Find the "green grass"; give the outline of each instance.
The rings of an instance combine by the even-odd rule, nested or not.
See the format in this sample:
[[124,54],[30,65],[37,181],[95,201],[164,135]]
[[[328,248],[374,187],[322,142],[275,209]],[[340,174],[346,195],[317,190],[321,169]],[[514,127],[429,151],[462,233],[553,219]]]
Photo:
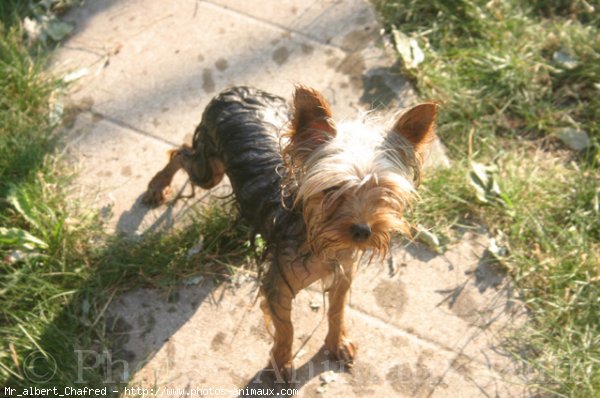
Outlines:
[[[416,207],[415,219],[421,224],[435,227],[435,232],[453,239],[459,226],[485,224],[494,235],[499,231],[508,237],[508,255],[504,263],[515,280],[532,315],[532,320],[513,353],[539,378],[533,381],[532,390],[556,396],[575,397],[600,397],[600,172],[598,167],[600,84],[600,2],[587,2],[597,10],[591,13],[581,1],[459,1],[374,0],[388,30],[397,29],[416,38],[425,55],[425,61],[415,70],[405,70],[414,80],[421,98],[439,100],[442,106],[438,121],[438,134],[447,145],[454,164],[451,169],[437,172],[425,177],[421,201]],[[494,177],[503,195],[483,204],[469,182],[470,161],[496,166]],[[557,137],[564,128],[586,131],[592,144],[582,152],[564,150]]]
[[[234,264],[252,264],[255,257],[260,254],[260,241],[256,248],[250,244],[250,231],[244,224],[236,225],[232,223],[237,212],[226,203],[219,202],[207,207],[190,209],[189,224],[181,230],[149,233],[140,239],[104,235],[97,213],[88,213],[72,204],[65,208],[68,201],[64,191],[56,191],[57,187],[67,187],[64,169],[53,175],[45,168],[31,184],[21,185],[18,195],[20,214],[12,214],[15,220],[20,216],[29,223],[27,230],[47,245],[35,249],[36,254],[17,262],[4,263],[0,275],[0,344],[7,349],[0,354],[0,374],[4,384],[19,388],[31,386],[48,387],[81,386],[75,350],[109,350],[117,359],[119,354],[118,337],[118,325],[105,325],[103,319],[105,309],[115,295],[139,287],[153,287],[168,293],[175,290],[182,280],[201,275],[220,281],[241,270]],[[93,368],[84,368],[81,378],[86,386],[102,388],[108,384],[105,370]],[[3,247],[6,256],[14,247]],[[39,358],[40,354],[44,359],[31,363],[31,358]],[[197,253],[191,253],[190,248],[201,248]]]
[[[0,4],[0,306],[0,385],[21,388],[33,386],[41,387],[88,386],[104,387],[106,374],[100,369],[83,368],[83,384],[79,383],[76,349],[118,352],[111,325],[104,325],[103,315],[107,305],[116,293],[138,286],[151,286],[170,291],[183,279],[200,274],[219,279],[237,271],[232,264],[248,263],[260,250],[250,244],[248,227],[231,224],[237,213],[229,204],[220,202],[191,211],[188,228],[166,233],[150,233],[138,240],[104,234],[99,214],[79,205],[68,193],[73,175],[65,161],[60,158],[60,127],[54,119],[52,105],[62,90],[61,83],[44,72],[47,47],[42,43],[31,45],[25,39],[18,20],[31,14],[33,1],[2,0]],[[189,249],[198,245],[202,236],[202,250],[190,256]],[[56,1],[54,6],[60,6],[70,1]]]
[[41,166],[43,156],[51,145],[52,135],[52,127],[48,118],[48,99],[56,84],[41,73],[41,65],[34,61],[20,39],[20,32],[0,27],[0,33],[3,38],[0,42],[0,177],[0,193],[4,196],[7,192],[9,182],[16,182],[25,179]]
[[[233,211],[223,203],[197,210],[191,217],[190,225],[186,228],[168,233],[158,232],[146,235],[143,239],[130,239],[120,236],[107,237],[100,232],[101,226],[95,217],[85,218],[81,210],[69,209],[69,214],[78,216],[76,225],[69,226],[69,220],[60,217],[56,212],[52,213],[54,229],[40,220],[41,228],[34,230],[40,237],[43,231],[61,231],[48,239],[42,238],[49,245],[39,256],[7,266],[2,274],[2,325],[0,341],[16,352],[18,358],[26,358],[32,353],[42,352],[58,364],[42,362],[36,374],[58,373],[43,383],[31,383],[37,381],[28,376],[23,364],[12,363],[9,350],[2,359],[2,373],[10,385],[25,387],[29,385],[50,386],[76,386],[77,372],[74,349],[89,349],[118,351],[109,338],[111,332],[99,321],[107,304],[116,293],[127,291],[135,287],[152,287],[169,291],[175,288],[181,280],[201,274],[219,280],[237,271],[232,264],[251,263],[255,251],[249,244],[249,229],[231,224]],[[103,372],[87,371],[84,377],[88,385],[103,386]],[[199,244],[199,237],[202,237],[202,250],[193,256],[188,251]],[[63,210],[61,204],[49,201],[48,207]]]

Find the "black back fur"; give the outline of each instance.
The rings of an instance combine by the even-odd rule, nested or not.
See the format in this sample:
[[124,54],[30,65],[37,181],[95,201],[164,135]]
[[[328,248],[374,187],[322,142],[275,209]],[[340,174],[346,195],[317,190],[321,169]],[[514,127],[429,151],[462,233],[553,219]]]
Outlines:
[[223,91],[211,101],[205,110],[193,138],[193,167],[190,171],[190,177],[195,184],[202,186],[211,178],[213,172],[209,162],[209,158],[220,158],[223,163],[231,184],[242,215],[268,242],[272,240],[273,230],[277,221],[290,215],[281,204],[281,177],[279,173],[283,164],[280,153],[279,142],[279,134],[289,121],[290,109],[284,99],[254,88],[244,87],[235,87]]

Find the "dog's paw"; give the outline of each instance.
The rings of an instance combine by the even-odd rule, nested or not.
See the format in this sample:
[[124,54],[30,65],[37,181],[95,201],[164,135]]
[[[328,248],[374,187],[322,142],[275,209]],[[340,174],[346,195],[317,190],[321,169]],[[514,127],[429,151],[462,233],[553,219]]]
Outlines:
[[339,361],[343,362],[346,367],[352,367],[354,363],[354,359],[358,348],[356,344],[347,339],[343,338],[343,339],[336,341],[332,341],[326,342],[325,347],[334,358]]
[[171,189],[170,186],[166,186],[159,184],[152,184],[152,181],[148,187],[142,198],[142,202],[146,205],[151,207],[155,207],[164,204],[171,193]]
[[285,382],[289,384],[293,383],[293,376],[295,371],[292,365],[291,364],[283,367],[279,369],[279,370],[281,377]]
[[271,362],[267,368],[273,372],[274,380],[276,383],[280,383],[284,382],[288,384],[292,384],[294,382],[294,378],[295,370],[292,363],[289,362],[282,365],[277,365],[272,363]]

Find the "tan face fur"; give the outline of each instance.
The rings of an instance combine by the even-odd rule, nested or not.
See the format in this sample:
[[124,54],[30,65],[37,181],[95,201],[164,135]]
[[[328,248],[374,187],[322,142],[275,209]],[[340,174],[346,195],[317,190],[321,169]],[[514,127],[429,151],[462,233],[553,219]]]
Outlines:
[[319,93],[306,87],[297,87],[294,98],[294,115],[286,146],[283,151],[288,178],[294,186],[295,196],[294,205],[302,207],[307,230],[307,239],[313,252],[322,256],[334,258],[340,250],[361,250],[372,249],[382,255],[386,253],[393,233],[397,231],[407,233],[409,229],[402,217],[404,208],[410,204],[420,177],[421,157],[428,143],[436,139],[433,129],[437,105],[433,103],[420,104],[402,113],[391,126],[382,126],[370,119],[334,124],[329,106]]

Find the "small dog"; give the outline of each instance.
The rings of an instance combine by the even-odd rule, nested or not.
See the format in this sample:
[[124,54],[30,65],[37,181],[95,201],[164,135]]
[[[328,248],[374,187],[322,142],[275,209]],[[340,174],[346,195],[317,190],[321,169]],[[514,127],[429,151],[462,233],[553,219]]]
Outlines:
[[227,173],[242,215],[265,238],[270,266],[263,277],[261,288],[261,305],[266,320],[274,325],[274,342],[271,352],[272,366],[287,380],[291,378],[293,331],[291,316],[292,300],[299,291],[319,280],[325,281],[329,299],[328,326],[324,347],[338,359],[351,367],[358,347],[347,336],[344,311],[359,258],[366,251],[385,258],[393,232],[410,233],[402,211],[409,205],[420,180],[422,156],[428,145],[435,139],[434,124],[437,108],[436,103],[422,103],[403,112],[387,126],[379,126],[372,118],[364,117],[357,121],[335,123],[329,106],[320,93],[304,86],[296,86],[291,110],[283,98],[253,88],[237,87],[226,90],[213,99],[205,110],[194,135],[192,148],[185,145],[171,152],[170,161],[150,182],[143,201],[154,206],[165,201],[173,175],[183,167],[194,184],[206,189],[215,187]]

